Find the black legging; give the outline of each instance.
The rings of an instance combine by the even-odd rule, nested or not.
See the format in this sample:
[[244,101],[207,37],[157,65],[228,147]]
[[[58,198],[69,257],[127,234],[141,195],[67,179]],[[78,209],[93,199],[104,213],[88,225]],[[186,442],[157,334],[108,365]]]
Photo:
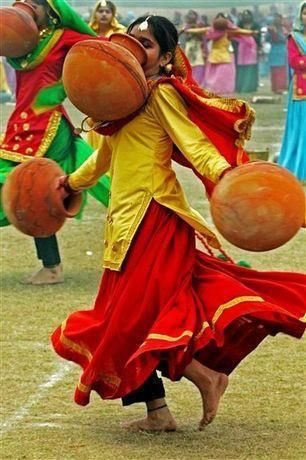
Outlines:
[[145,382],[142,386],[133,392],[122,398],[122,402],[123,406],[132,405],[130,404],[145,402],[149,402],[156,399],[165,398],[165,391],[162,379],[158,377],[155,370],[151,375]]
[[61,263],[58,245],[56,235],[52,235],[52,236],[44,238],[34,238],[37,254],[38,259],[42,261],[44,267],[49,268],[53,267]]

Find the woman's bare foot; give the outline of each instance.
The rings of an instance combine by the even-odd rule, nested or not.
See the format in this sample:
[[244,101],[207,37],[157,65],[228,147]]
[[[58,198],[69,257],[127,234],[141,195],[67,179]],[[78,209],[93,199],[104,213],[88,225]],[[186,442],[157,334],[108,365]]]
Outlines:
[[146,418],[142,419],[135,420],[127,423],[123,425],[127,430],[132,431],[138,431],[161,432],[168,432],[175,431],[177,427],[175,420],[167,406],[161,408],[148,413]]
[[202,398],[203,408],[203,416],[199,424],[199,430],[204,430],[205,426],[211,423],[215,417],[217,413],[220,400],[228,385],[228,378],[225,374],[214,371],[204,366],[200,362],[193,360],[185,369],[184,376],[195,384],[199,390]]

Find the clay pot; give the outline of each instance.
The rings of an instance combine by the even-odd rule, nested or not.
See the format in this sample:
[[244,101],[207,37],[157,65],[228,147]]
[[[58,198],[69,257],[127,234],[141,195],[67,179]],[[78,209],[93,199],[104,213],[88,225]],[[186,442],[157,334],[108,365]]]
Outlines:
[[215,225],[223,237],[237,247],[250,251],[268,251],[279,247],[286,243],[296,234],[303,224],[305,215],[305,195],[302,187],[297,179],[290,172],[278,165],[262,161],[246,163],[238,167],[226,174],[216,186],[211,199],[211,212]]
[[228,20],[220,17],[220,18],[215,19],[213,22],[213,28],[216,30],[221,31],[225,31],[228,27]]
[[2,200],[4,210],[8,219],[17,229],[26,234],[35,237],[47,237],[52,235],[60,229],[65,221],[66,217],[74,217],[80,209],[82,199],[80,194],[75,195],[71,195],[63,201],[57,185],[58,178],[65,174],[59,166],[52,160],[43,158],[29,160],[15,167],[8,176],[2,190]]
[[39,40],[39,32],[35,22],[36,14],[34,8],[29,4],[21,2],[15,2],[12,7],[6,7],[0,8],[0,55],[8,57],[15,58],[24,56],[34,49]]
[[142,66],[146,63],[147,59],[147,54],[145,48],[141,45],[139,41],[133,37],[127,34],[117,33],[113,33],[110,37],[110,42],[114,43],[121,46],[131,52],[137,60]]
[[[124,118],[138,110],[145,103],[148,93],[146,79],[141,64],[146,60],[146,53],[141,44],[131,37],[124,35],[118,38],[118,34],[113,34],[111,41],[88,40],[77,43],[71,48],[66,57],[63,69],[63,83],[68,97],[75,106],[83,113],[97,121],[111,121]],[[126,47],[130,47],[131,51]]]

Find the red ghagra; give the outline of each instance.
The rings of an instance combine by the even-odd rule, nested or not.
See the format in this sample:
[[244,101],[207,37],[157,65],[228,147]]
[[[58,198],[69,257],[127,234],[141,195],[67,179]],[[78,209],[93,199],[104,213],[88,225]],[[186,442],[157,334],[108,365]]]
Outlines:
[[53,333],[52,342],[56,352],[64,358],[75,362],[82,366],[83,372],[75,393],[75,401],[82,405],[88,404],[91,390],[95,390],[103,399],[112,399],[124,396],[140,387],[157,367],[172,380],[178,380],[182,375],[185,367],[194,357],[210,368],[229,374],[267,336],[282,332],[298,338],[302,336],[305,326],[306,276],[302,274],[282,272],[261,272],[233,265],[208,255],[196,249],[194,230],[174,213],[152,201],[148,211],[131,246],[121,272],[105,269],[93,309],[73,313]]

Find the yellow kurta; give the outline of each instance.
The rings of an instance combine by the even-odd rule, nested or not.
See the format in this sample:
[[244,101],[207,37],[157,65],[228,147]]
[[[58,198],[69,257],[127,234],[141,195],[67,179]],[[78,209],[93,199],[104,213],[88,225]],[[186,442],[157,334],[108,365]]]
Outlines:
[[230,48],[231,42],[227,36],[226,34],[224,35],[218,39],[212,41],[212,47],[211,52],[210,52],[208,57],[208,61],[213,64],[230,63],[232,62],[232,52],[231,54],[229,50]]
[[81,189],[89,187],[96,183],[97,179],[109,169],[111,177],[111,194],[105,232],[103,267],[115,270],[120,270],[128,249],[152,199],[173,211],[207,238],[214,247],[219,247],[218,240],[201,215],[190,206],[174,171],[171,166],[171,156],[174,143],[200,174],[216,182],[222,172],[230,166],[197,126],[189,119],[184,101],[171,84],[161,84],[154,89],[143,111],[111,137],[103,137],[102,144],[82,166],[69,176],[69,183],[73,189]]

